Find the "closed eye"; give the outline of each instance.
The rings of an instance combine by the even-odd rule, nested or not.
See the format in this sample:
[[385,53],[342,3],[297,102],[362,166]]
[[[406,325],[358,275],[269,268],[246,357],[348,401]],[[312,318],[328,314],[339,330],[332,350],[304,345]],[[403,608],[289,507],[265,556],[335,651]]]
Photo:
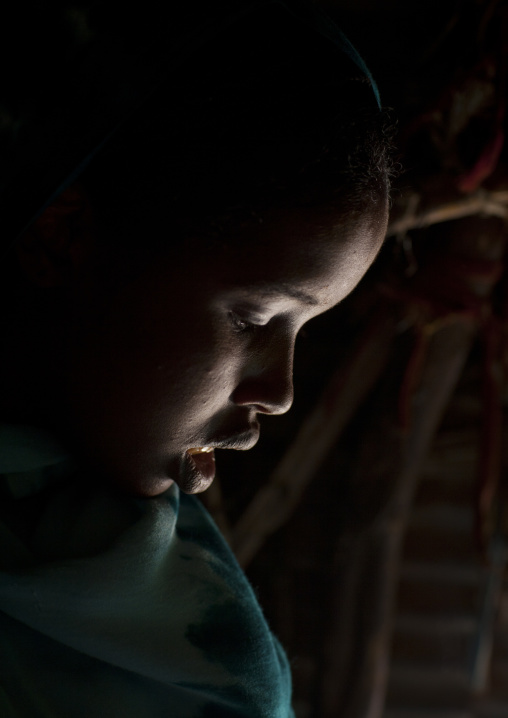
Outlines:
[[242,318],[233,311],[228,312],[229,319],[234,330],[239,333],[245,333],[254,331],[259,325],[249,322]]

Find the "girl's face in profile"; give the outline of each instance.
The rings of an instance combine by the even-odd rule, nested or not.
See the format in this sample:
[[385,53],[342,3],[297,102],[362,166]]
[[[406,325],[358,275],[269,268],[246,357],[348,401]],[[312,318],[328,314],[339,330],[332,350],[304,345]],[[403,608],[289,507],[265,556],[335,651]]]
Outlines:
[[[103,310],[101,317],[76,334],[70,369],[70,425],[82,451],[97,472],[136,495],[151,496],[164,492],[174,480],[184,492],[193,493],[206,489],[214,475],[214,452],[195,453],[204,447],[247,450],[255,445],[259,435],[258,414],[282,414],[290,408],[293,399],[292,378],[293,352],[297,333],[306,322],[334,306],[350,293],[370,266],[384,239],[388,211],[382,203],[348,226],[340,215],[300,209],[275,212],[255,227],[242,228],[224,245],[191,240],[174,261],[174,256],[155,262],[135,280],[125,283]],[[93,287],[79,289],[88,298]]]

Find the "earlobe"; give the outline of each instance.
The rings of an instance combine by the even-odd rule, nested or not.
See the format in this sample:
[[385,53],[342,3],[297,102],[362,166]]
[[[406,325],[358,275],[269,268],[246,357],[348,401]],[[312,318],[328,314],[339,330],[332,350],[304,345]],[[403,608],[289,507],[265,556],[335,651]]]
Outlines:
[[86,243],[91,246],[92,234],[92,216],[90,203],[85,190],[79,183],[75,183],[62,192],[56,199],[17,241],[16,250],[21,269],[30,283],[38,287],[45,288],[64,286],[68,285],[74,273],[87,254]]

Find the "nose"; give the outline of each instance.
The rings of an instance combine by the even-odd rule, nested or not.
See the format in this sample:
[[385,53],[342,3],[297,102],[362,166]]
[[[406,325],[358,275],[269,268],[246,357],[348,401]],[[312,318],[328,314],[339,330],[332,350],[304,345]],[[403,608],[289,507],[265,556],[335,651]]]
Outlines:
[[246,359],[240,379],[231,396],[231,401],[240,406],[250,406],[260,413],[275,415],[281,415],[289,410],[293,402],[293,374],[294,340],[288,338],[284,341],[271,342],[263,349],[251,353]]

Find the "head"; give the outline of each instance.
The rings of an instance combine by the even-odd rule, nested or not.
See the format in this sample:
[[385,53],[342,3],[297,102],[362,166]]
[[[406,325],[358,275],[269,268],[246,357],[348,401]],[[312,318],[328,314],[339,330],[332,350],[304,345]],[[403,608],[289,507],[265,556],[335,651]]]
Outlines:
[[[17,249],[25,279],[26,307],[52,314],[53,346],[36,358],[38,382],[25,402],[37,423],[49,422],[81,456],[93,475],[144,497],[162,493],[175,480],[184,492],[202,491],[213,478],[213,453],[202,448],[251,449],[259,436],[258,415],[285,413],[292,404],[292,364],[296,335],[306,322],[336,305],[353,290],[378,253],[386,230],[389,181],[388,158],[383,119],[366,78],[345,58],[332,69],[326,65],[327,52],[316,46],[314,54],[298,57],[302,28],[266,44],[263,61],[239,32],[210,57],[205,49],[190,61],[184,76],[165,85],[113,137],[72,187],[66,190],[19,241]],[[250,25],[251,43],[271,30]]]

